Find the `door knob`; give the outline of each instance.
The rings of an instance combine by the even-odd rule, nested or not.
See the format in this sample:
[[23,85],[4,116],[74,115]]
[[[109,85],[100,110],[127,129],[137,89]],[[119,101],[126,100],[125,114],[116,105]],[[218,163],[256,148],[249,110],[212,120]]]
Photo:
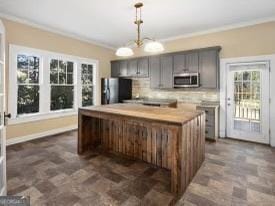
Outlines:
[[7,125],[7,118],[11,118],[11,113],[6,114],[5,112],[4,114],[4,125]]
[[4,113],[4,117],[7,118],[11,118],[11,113],[5,114],[7,113]]

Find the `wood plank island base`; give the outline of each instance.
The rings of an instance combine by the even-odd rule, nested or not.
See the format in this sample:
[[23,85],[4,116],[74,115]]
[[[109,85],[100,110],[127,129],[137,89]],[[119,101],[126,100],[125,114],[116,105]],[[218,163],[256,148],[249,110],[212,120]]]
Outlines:
[[139,159],[157,166],[171,170],[171,192],[179,195],[183,194],[189,184],[204,160],[205,156],[205,114],[202,112],[190,112],[172,108],[164,108],[154,107],[132,104],[114,104],[112,105],[96,106],[79,109],[78,144],[78,154],[82,154],[100,145],[105,150],[125,155],[132,158]]

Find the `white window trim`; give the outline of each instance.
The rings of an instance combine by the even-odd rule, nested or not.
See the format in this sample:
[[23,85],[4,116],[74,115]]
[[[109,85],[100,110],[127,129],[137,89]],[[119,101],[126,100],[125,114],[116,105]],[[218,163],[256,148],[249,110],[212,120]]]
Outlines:
[[[9,85],[8,106],[8,110],[11,114],[11,118],[8,122],[10,125],[23,123],[42,120],[48,119],[57,118],[68,116],[77,115],[79,107],[82,107],[82,95],[81,72],[81,65],[82,63],[94,65],[94,104],[99,106],[100,102],[100,94],[98,94],[100,86],[98,60],[89,59],[75,56],[52,52],[49,51],[31,48],[15,45],[9,44]],[[17,116],[17,55],[21,53],[40,57],[39,79],[40,89],[39,113],[29,114]],[[72,109],[59,110],[55,111],[51,111],[50,108],[50,59],[61,59],[65,61],[70,61],[74,62],[74,104]]]

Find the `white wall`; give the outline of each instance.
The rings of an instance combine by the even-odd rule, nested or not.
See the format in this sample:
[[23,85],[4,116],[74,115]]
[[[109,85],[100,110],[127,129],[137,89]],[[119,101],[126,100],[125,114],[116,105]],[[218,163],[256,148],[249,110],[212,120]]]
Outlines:
[[222,138],[226,137],[226,96],[227,98],[226,91],[227,87],[226,83],[227,81],[226,76],[227,64],[234,63],[246,62],[255,61],[269,61],[270,63],[271,70],[270,75],[270,96],[271,100],[270,107],[270,127],[271,131],[270,138],[270,145],[274,147],[275,147],[275,53],[274,55],[256,56],[247,57],[233,58],[227,58],[221,59],[220,64],[220,129],[219,133]]

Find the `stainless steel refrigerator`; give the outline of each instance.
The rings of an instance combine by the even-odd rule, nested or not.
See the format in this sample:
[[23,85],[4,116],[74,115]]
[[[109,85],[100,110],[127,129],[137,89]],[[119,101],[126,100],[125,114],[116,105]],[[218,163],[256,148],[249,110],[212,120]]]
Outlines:
[[122,100],[131,99],[132,97],[132,81],[131,79],[111,78],[102,78],[101,81],[101,103],[104,104],[122,103],[124,101]]

